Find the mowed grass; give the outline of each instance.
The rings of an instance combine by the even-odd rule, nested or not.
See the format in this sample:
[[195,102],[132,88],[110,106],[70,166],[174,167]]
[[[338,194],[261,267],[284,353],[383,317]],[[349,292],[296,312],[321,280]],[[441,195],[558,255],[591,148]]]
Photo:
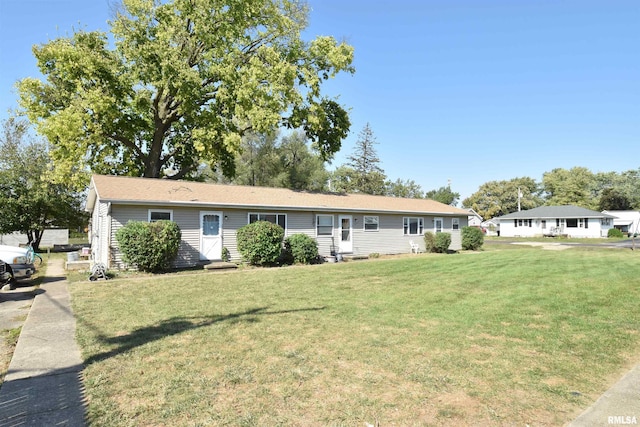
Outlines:
[[640,253],[623,250],[572,249],[559,252],[523,248],[451,255],[427,255],[303,267],[263,269],[71,284],[73,307],[78,323],[78,338],[86,364],[85,380],[90,422],[95,426],[322,425],[560,425],[573,419],[640,358]]

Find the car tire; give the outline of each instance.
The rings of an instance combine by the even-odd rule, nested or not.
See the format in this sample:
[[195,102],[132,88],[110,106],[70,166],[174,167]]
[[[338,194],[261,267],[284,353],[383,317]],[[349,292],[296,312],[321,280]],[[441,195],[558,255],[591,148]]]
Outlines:
[[7,267],[7,271],[11,276],[11,277],[7,283],[8,283],[9,287],[10,290],[14,290],[16,287],[16,281],[13,275],[13,272],[10,266],[8,264]]

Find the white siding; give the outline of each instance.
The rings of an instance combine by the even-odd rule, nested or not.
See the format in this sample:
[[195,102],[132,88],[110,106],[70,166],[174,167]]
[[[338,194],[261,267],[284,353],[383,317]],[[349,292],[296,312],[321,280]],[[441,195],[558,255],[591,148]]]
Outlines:
[[[547,234],[551,234],[553,228],[557,228],[557,223],[556,219],[546,219],[546,224],[544,224],[544,220],[536,219],[531,220],[531,227],[528,223],[525,224],[523,218],[523,226],[519,222],[517,227],[513,219],[500,220],[500,237],[540,237]],[[581,219],[578,219],[578,227],[568,227],[566,218],[563,225],[559,229],[560,234],[578,238],[582,237],[597,238],[604,236],[606,237],[606,230],[603,230],[600,218],[587,218],[588,225],[586,228],[584,222],[580,223]]]

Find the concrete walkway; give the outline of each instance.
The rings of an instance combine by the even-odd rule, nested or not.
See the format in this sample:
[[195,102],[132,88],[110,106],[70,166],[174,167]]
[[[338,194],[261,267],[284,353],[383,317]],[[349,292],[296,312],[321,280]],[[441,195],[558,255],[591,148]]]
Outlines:
[[638,365],[626,374],[585,411],[568,426],[572,427],[589,427],[617,425],[640,425],[640,365]]
[[70,307],[70,299],[62,260],[52,260],[48,265],[46,278],[33,302],[27,318],[24,324],[7,373],[0,389],[0,427],[13,426],[84,426],[86,422],[82,378],[82,363],[79,349],[75,341],[75,319]]

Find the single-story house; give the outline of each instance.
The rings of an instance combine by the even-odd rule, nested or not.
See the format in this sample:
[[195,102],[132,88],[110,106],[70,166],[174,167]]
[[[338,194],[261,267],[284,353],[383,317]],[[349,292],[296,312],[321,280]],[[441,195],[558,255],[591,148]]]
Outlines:
[[616,217],[613,221],[613,226],[621,231],[625,234],[630,236],[634,234],[640,233],[640,211],[624,210],[616,210],[608,211],[606,210],[602,212]]
[[613,227],[615,216],[575,206],[544,206],[532,209],[515,212],[496,218],[500,223],[500,237],[525,237],[565,235],[571,237],[589,237],[593,238],[606,237],[609,229]]
[[91,213],[90,236],[93,260],[111,267],[121,267],[122,263],[115,235],[117,230],[131,220],[148,221],[167,219],[175,221],[182,231],[182,240],[175,266],[185,267],[222,259],[222,247],[229,251],[232,260],[240,260],[241,256],[237,249],[236,232],[241,227],[259,220],[271,221],[283,226],[286,237],[301,232],[317,240],[320,256],[339,254],[361,256],[377,253],[382,254],[409,253],[416,242],[424,250],[424,233],[428,231],[451,233],[451,250],[461,249],[461,228],[467,225],[468,211],[431,200],[386,197],[361,194],[343,194],[296,191],[290,189],[227,185],[172,180],[94,175],[91,180],[85,210]]
[[468,220],[468,225],[474,227],[481,227],[481,226],[483,219],[476,211],[471,208],[470,208],[468,209],[467,209],[469,213]]

